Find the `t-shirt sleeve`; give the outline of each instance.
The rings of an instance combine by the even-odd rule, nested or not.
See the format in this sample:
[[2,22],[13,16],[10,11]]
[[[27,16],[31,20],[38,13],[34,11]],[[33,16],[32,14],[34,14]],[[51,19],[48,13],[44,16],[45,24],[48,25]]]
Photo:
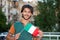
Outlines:
[[14,25],[13,24],[10,28],[9,32],[13,34],[15,33]]

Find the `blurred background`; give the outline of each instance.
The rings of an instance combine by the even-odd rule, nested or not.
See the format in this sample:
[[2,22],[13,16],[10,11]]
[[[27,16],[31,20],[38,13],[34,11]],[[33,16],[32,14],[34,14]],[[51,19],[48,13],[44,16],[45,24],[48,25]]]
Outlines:
[[19,20],[21,18],[21,14],[20,10],[21,12],[21,7],[26,4],[28,4],[32,6],[33,6],[34,10],[34,13],[32,17],[31,18],[31,23],[35,24],[34,25],[39,27],[44,33],[42,40],[60,40],[60,0],[0,0],[0,40],[7,40],[5,38],[8,33],[10,27],[13,22],[14,24],[14,22]]

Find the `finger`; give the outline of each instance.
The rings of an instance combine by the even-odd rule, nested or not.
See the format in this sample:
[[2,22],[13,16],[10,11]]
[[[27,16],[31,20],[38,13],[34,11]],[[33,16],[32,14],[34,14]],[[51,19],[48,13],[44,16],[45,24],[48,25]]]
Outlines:
[[19,33],[15,35],[15,38],[18,39],[20,35],[20,33]]

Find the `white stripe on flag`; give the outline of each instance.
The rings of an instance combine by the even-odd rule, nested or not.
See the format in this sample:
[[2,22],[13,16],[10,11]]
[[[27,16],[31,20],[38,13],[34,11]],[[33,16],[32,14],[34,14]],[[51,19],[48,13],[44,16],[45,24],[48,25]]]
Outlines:
[[28,31],[29,33],[33,34],[34,30],[35,32],[36,27],[32,25]]

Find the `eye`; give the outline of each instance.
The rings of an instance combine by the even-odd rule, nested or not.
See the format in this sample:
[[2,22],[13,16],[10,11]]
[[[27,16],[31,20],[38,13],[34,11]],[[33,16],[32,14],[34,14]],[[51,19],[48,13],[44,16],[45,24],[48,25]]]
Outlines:
[[25,9],[24,12],[26,12]]

